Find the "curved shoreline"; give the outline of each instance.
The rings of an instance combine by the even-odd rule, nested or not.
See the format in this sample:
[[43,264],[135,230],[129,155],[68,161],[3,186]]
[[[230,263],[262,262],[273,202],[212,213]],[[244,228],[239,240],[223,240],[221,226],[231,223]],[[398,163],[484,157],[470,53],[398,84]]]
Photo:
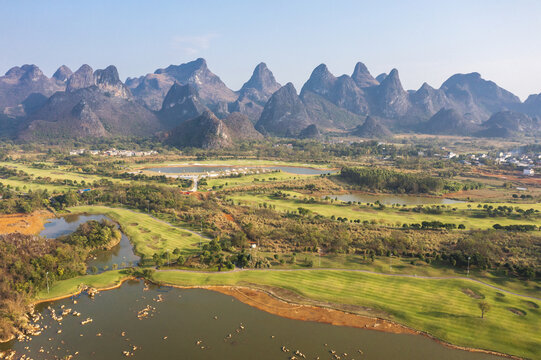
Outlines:
[[[43,303],[52,302],[65,299],[74,296],[81,294],[83,291],[83,289],[80,289],[75,292],[64,295],[61,295],[53,298],[36,300],[31,303],[30,302],[30,306],[35,306]],[[112,290],[117,289],[122,286],[124,282],[131,280],[138,280],[138,278],[131,276],[127,276],[127,277],[120,279],[119,283],[101,288],[95,288],[98,292]]]
[[294,320],[319,322],[329,324],[335,326],[345,326],[369,330],[374,330],[388,333],[417,335],[424,336],[442,345],[452,349],[478,353],[483,353],[518,360],[522,360],[523,358],[512,355],[484,349],[466,347],[452,344],[442,340],[424,331],[416,330],[393,321],[381,318],[365,316],[333,308],[332,306],[325,307],[319,306],[299,304],[280,297],[272,292],[260,289],[242,286],[211,285],[207,286],[185,286],[162,283],[154,283],[160,285],[183,289],[204,289],[219,292],[226,295],[231,296],[240,301],[259,310],[282,317]]
[[[128,276],[119,280],[117,284],[100,288],[95,288],[98,292],[119,289],[126,281],[135,280],[143,280],[159,286],[165,286],[182,289],[204,289],[221,293],[235,298],[243,303],[265,312],[282,317],[294,320],[319,322],[337,326],[345,326],[369,330],[373,330],[390,333],[416,335],[424,336],[446,347],[458,350],[481,353],[519,360],[523,358],[512,355],[489,350],[455,345],[442,340],[426,332],[414,329],[391,320],[363,315],[334,308],[333,306],[320,306],[300,304],[279,296],[271,291],[245,286],[212,285],[204,286],[185,286],[158,282],[150,280]],[[30,306],[34,307],[40,304],[57,301],[81,294],[84,289],[80,289],[75,292],[47,299],[42,299],[31,302]],[[0,342],[5,344],[14,338]]]

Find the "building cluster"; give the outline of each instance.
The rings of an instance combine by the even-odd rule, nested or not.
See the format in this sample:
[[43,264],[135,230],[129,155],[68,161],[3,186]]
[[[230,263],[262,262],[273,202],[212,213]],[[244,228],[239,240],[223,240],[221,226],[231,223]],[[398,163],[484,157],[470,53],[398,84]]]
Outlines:
[[541,154],[533,154],[535,155],[527,154],[514,154],[510,152],[504,153],[500,152],[496,162],[503,165],[512,165],[518,168],[523,168],[523,175],[531,176],[535,175],[534,167],[541,166]]
[[94,150],[80,149],[72,150],[68,153],[71,155],[81,155],[85,154],[96,155],[108,156],[121,157],[136,157],[149,156],[158,154],[158,152],[154,150],[146,151],[122,150],[118,150],[114,148],[105,151],[99,150]]
[[480,154],[471,154],[456,156],[458,155],[450,151],[447,155],[434,154],[437,156],[444,158],[451,159],[453,158],[460,159],[459,162],[464,165],[479,166],[486,164],[487,160],[493,161],[494,163],[505,166],[512,166],[523,171],[523,175],[532,176],[536,173],[536,167],[541,167],[541,154],[520,154],[509,152],[501,152],[495,156],[484,153]]
[[465,159],[460,160],[461,163],[465,165],[469,165],[478,166],[482,165],[484,160],[490,158],[487,154],[483,153],[484,154],[471,154],[467,155]]

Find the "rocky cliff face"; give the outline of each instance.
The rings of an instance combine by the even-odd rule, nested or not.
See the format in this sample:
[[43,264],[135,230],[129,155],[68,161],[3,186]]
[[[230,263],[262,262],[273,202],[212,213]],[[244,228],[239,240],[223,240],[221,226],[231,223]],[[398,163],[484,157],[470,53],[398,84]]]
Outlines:
[[[107,136],[119,134],[148,134],[159,130],[170,129],[209,110],[223,122],[233,113],[242,113],[263,133],[279,136],[297,136],[312,123],[320,131],[361,129],[367,116],[377,119],[377,124],[395,131],[412,131],[448,134],[465,134],[479,130],[479,134],[500,134],[512,136],[523,133],[532,135],[541,114],[541,95],[532,95],[523,103],[514,95],[476,73],[452,75],[438,90],[425,83],[418,90],[404,91],[396,69],[374,78],[363,63],[357,63],[351,75],[334,76],[324,63],[316,67],[298,96],[292,84],[280,87],[272,73],[264,63],[257,64],[251,77],[238,92],[233,92],[209,69],[204,58],[179,65],[172,65],[141,77],[120,81],[117,69],[113,66],[94,71],[89,65],[83,65],[74,74],[67,66],[62,66],[48,79],[35,64],[11,68],[0,80],[0,113],[3,119],[17,119],[17,126],[30,124],[25,134],[35,134],[42,130],[54,134],[73,134],[77,136]],[[149,109],[156,111],[161,121],[156,116]],[[10,121],[9,131],[15,129]],[[95,125],[95,132],[89,129]],[[146,125],[149,130],[141,130]]]
[[185,121],[200,116],[205,110],[209,109],[201,102],[197,89],[193,86],[189,84],[183,85],[175,82],[168,92],[165,98],[161,109],[158,115],[163,125],[167,129],[171,129]]
[[73,73],[70,68],[64,65],[61,65],[53,75],[53,78],[59,82],[63,82],[62,83],[66,82]]
[[408,93],[403,89],[397,69],[393,69],[381,82],[379,86],[372,88],[371,95],[371,99],[374,105],[373,108],[373,112],[383,117],[392,119],[399,118],[407,114],[410,108]]
[[465,119],[457,110],[443,108],[434,115],[426,122],[419,125],[419,131],[430,134],[451,135],[455,135],[470,136],[477,130],[477,126],[469,120]]
[[149,136],[161,129],[158,120],[155,115],[141,105],[123,97],[122,93],[115,97],[110,91],[109,84],[105,81],[107,85],[101,88],[95,85],[89,87],[56,93],[47,100],[45,104],[27,118],[28,126],[19,134],[19,138],[27,140],[45,139],[58,140],[65,138],[77,138],[115,136]]
[[[37,66],[33,65],[24,65],[21,67],[14,67],[7,71],[5,75],[0,77],[0,113],[10,117],[19,117],[27,115],[24,102],[36,104],[36,98],[47,98],[57,91],[64,91],[66,84],[57,77],[47,78]],[[62,70],[60,68],[57,73]]]
[[272,94],[282,86],[275,80],[273,73],[270,71],[265,63],[260,63],[255,68],[251,77],[242,87],[239,91],[239,100],[249,100],[259,105],[264,106]]
[[96,70],[94,74],[96,84],[100,90],[109,95],[112,96],[126,99],[131,98],[131,93],[127,87],[120,81],[117,68],[113,64],[104,69]]
[[272,73],[267,67],[265,63],[260,63],[255,68],[251,77],[242,87],[238,93],[238,99],[229,105],[228,110],[231,112],[239,112],[246,115],[253,123],[257,122],[263,110],[265,104],[273,93],[278,90],[281,86],[275,79]]
[[311,123],[303,103],[299,97],[292,83],[288,83],[273,94],[265,106],[261,116],[255,127],[260,133],[278,136],[286,136],[297,135],[303,129],[310,125]]
[[531,116],[534,116],[541,117],[541,94],[534,94],[529,96],[526,100],[519,108],[521,111]]
[[233,102],[237,99],[237,95],[224,84],[221,79],[210,71],[205,60],[201,58],[194,61],[179,65],[171,65],[164,69],[158,69],[153,73],[137,79],[129,79],[127,83],[136,99],[141,103],[153,110],[158,110],[167,93],[174,82],[184,85],[189,84],[196,88],[203,103],[214,111],[220,106],[220,104]]
[[137,101],[149,109],[155,111],[159,111],[162,107],[163,102],[168,91],[175,82],[173,78],[165,74],[148,74],[143,77],[137,78],[128,78],[126,81],[126,85],[132,93]]
[[218,148],[228,147],[234,142],[226,125],[211,112],[207,110],[197,117],[186,121],[165,134],[166,139],[166,143],[174,146],[181,147]]
[[531,117],[522,113],[519,113],[511,111],[503,111],[494,114],[485,122],[481,124],[482,129],[475,135],[485,137],[510,137],[525,134],[532,136],[533,135],[541,135],[541,121],[536,117]]
[[249,118],[245,115],[240,113],[235,112],[227,116],[223,121],[227,128],[229,133],[234,141],[253,140],[260,140],[263,138],[262,134],[257,131],[252,123]]
[[440,89],[435,89],[426,83],[422,83],[424,84],[416,91],[408,95],[411,105],[411,106],[420,118],[425,118],[430,117],[443,108],[448,108],[452,107],[452,102],[448,98],[444,91]]
[[343,128],[345,124],[350,124],[354,125],[359,124],[359,115],[365,114],[369,112],[369,106],[367,95],[363,89],[359,88],[356,82],[363,83],[370,82],[369,73],[363,73],[360,63],[356,67],[354,73],[356,80],[346,75],[343,75],[337,78],[329,71],[326,65],[322,64],[315,68],[309,79],[304,85],[300,95],[306,105],[307,111],[310,115],[315,123],[324,128]]
[[351,135],[360,137],[365,138],[384,138],[391,137],[392,133],[382,124],[374,117],[368,116],[363,124],[356,127],[351,133]]
[[361,88],[375,86],[379,85],[379,81],[374,78],[370,73],[366,66],[362,62],[358,62],[355,67],[353,73],[351,77],[358,87]]
[[441,89],[451,101],[456,110],[468,119],[476,123],[480,123],[488,119],[493,113],[506,110],[512,110],[519,106],[521,102],[515,95],[498,86],[493,82],[482,79],[479,73],[471,73],[469,74],[457,74],[452,76],[442,84]]
[[66,92],[72,92],[81,89],[96,85],[96,81],[95,81],[93,69],[88,65],[84,64],[71,76],[67,80]]

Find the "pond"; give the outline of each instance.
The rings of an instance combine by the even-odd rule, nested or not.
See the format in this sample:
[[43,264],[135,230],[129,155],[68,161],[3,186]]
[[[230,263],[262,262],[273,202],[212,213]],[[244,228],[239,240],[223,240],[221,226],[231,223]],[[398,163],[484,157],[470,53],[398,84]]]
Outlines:
[[[109,250],[99,250],[94,253],[87,263],[87,273],[93,273],[95,269],[97,274],[110,269],[116,264],[119,269],[136,265],[141,258],[134,253],[133,247],[126,235],[122,233],[121,242]],[[97,221],[108,220],[112,220],[103,215],[86,215],[74,214],[56,218],[48,219],[39,235],[49,238],[56,238],[60,236],[67,235],[75,231],[83,223],[93,220]]]
[[[145,291],[143,282],[129,281],[116,290],[101,292],[93,300],[84,294],[76,298],[77,304],[70,298],[51,303],[38,305],[38,309],[44,316],[41,325],[48,325],[43,333],[28,342],[13,342],[0,345],[0,349],[11,348],[34,359],[45,359],[60,358],[77,353],[75,359],[124,359],[123,351],[129,351],[137,359],[254,359],[263,360],[290,359],[298,348],[309,359],[329,359],[331,349],[340,354],[350,354],[344,359],[416,359],[462,360],[501,359],[500,357],[448,348],[423,336],[396,334],[287,319],[258,310],[226,295],[202,289],[182,289],[151,287]],[[78,317],[66,315],[61,322],[53,320],[48,309],[49,304],[58,316],[62,312],[61,305],[82,314]],[[146,317],[138,317],[147,306],[151,306]],[[292,350],[288,354],[281,351],[282,346]],[[80,323],[88,318],[93,320],[85,325]]]
[[340,200],[346,202],[352,201],[364,203],[374,203],[379,200],[381,204],[388,205],[396,204],[413,206],[411,205],[449,205],[464,202],[451,199],[433,197],[429,197],[406,195],[391,194],[379,195],[375,195],[359,193],[351,193],[349,194],[339,194],[337,195],[331,194],[323,196],[324,199],[328,195],[330,198]]
[[172,166],[170,167],[160,167],[147,169],[148,171],[171,174],[200,174],[226,172],[226,171],[235,172],[242,172],[264,170],[279,170],[286,173],[298,175],[318,175],[336,172],[338,170],[320,169],[305,167],[283,166],[263,166],[259,167],[251,166]]
[[84,223],[93,220],[100,221],[108,218],[103,215],[87,215],[71,214],[60,217],[48,219],[44,226],[44,228],[39,234],[40,236],[48,238],[56,238],[65,235],[67,235],[77,230],[78,226]]

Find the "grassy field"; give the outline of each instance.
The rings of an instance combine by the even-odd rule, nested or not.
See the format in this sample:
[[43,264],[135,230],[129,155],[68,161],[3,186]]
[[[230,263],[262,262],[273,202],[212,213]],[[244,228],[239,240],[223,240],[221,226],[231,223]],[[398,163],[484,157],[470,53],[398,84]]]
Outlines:
[[14,168],[18,170],[21,170],[35,177],[48,177],[52,179],[62,179],[75,180],[79,182],[83,181],[90,182],[96,181],[101,179],[102,177],[95,175],[82,174],[68,171],[62,168],[50,169],[39,169],[28,166],[24,164],[17,163],[11,162],[0,162],[0,166],[4,166]]
[[[300,207],[306,208],[314,213],[328,217],[332,216],[371,221],[373,220],[386,223],[392,225],[408,223],[420,223],[423,221],[440,221],[444,223],[464,224],[467,229],[486,229],[491,228],[495,224],[505,225],[518,224],[526,224],[541,225],[540,219],[512,219],[501,217],[491,217],[481,218],[468,216],[468,211],[473,213],[477,207],[478,203],[458,204],[453,204],[452,207],[463,211],[452,212],[439,215],[428,214],[412,212],[404,212],[388,207],[383,210],[379,210],[365,206],[349,205],[340,202],[330,203],[326,203],[306,204],[294,199],[276,199],[266,195],[241,194],[229,196],[236,201],[241,201],[245,204],[256,204],[264,202],[275,205],[277,210],[288,211],[296,211]],[[541,204],[514,204],[496,203],[491,205],[495,207],[500,205],[517,206],[526,209],[533,208],[541,211]],[[468,204],[472,207],[470,211],[467,207]]]
[[[427,332],[450,343],[470,347],[488,349],[530,358],[541,358],[541,340],[538,335],[541,331],[541,302],[499,292],[489,287],[465,280],[432,280],[409,278],[403,278],[344,271],[313,270],[309,271],[248,271],[210,274],[167,271],[154,274],[154,280],[164,284],[187,285],[238,285],[257,284],[285,288],[312,299],[330,302],[366,306],[386,312],[389,318],[413,328]],[[466,294],[465,291],[490,303],[493,309],[482,319],[477,305],[480,300]],[[524,315],[516,315],[511,309]]]
[[[313,269],[353,269],[362,270],[385,274],[399,274],[429,277],[467,277],[466,270],[454,268],[443,262],[434,261],[429,264],[416,258],[398,257],[380,257],[376,256],[373,262],[364,260],[361,255],[351,254],[326,254],[320,257],[315,253],[297,253],[295,264],[290,264],[291,254],[279,254],[279,258],[284,260],[283,265],[273,258],[275,253],[265,252],[257,252],[256,255],[269,259],[273,269],[306,269],[308,261],[313,264]],[[541,290],[541,280],[523,280],[472,267],[469,277],[506,290],[520,294],[539,297]],[[414,264],[410,263],[413,259]]]
[[74,189],[75,187],[68,186],[62,185],[46,184],[42,184],[13,179],[0,179],[0,183],[6,186],[10,185],[13,189],[19,187],[21,191],[30,190],[34,191],[37,190],[46,190],[50,193],[54,193],[65,192],[70,189]]
[[92,287],[99,288],[108,288],[117,285],[121,280],[127,276],[122,270],[115,270],[106,272],[96,275],[86,275],[55,282],[50,287],[50,291],[44,290],[37,294],[34,300],[41,301],[66,296],[77,292],[82,284]]
[[317,175],[296,175],[283,172],[276,172],[272,173],[269,173],[252,175],[248,175],[236,178],[211,178],[207,179],[208,185],[200,187],[205,188],[211,188],[214,186],[222,186],[225,188],[227,188],[257,184],[263,184],[266,182],[280,181],[298,179],[312,176],[319,176]]
[[160,253],[168,250],[172,251],[178,247],[183,254],[189,254],[197,250],[200,242],[205,243],[207,240],[197,235],[180,228],[172,226],[147,214],[142,213],[122,208],[113,208],[101,206],[81,206],[68,209],[74,213],[101,214],[105,215],[118,222],[121,226],[123,231],[134,245],[136,253],[151,256],[155,253]]

